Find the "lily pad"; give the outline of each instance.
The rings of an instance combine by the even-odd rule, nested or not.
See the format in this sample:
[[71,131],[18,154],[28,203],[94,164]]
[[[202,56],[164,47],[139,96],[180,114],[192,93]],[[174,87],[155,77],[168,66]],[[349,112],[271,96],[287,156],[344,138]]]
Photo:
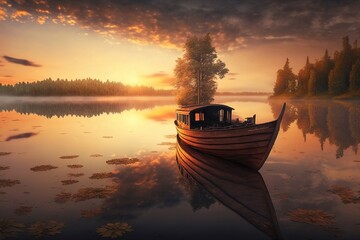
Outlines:
[[7,170],[11,168],[8,166],[0,166],[0,171],[3,170]]
[[33,224],[28,228],[28,232],[32,235],[36,237],[53,236],[61,233],[64,227],[64,223],[53,220],[49,220],[51,221],[43,222],[40,221]]
[[74,184],[80,182],[78,180],[74,180],[70,179],[68,180],[64,180],[60,181],[62,182],[62,185],[69,185]]
[[75,164],[71,165],[67,165],[67,167],[72,168],[81,168],[84,166],[82,165],[78,164]]
[[84,173],[69,173],[68,176],[71,177],[79,177],[84,176]]
[[328,191],[339,196],[344,204],[355,203],[353,204],[360,203],[360,196],[357,196],[355,191],[347,187],[339,186],[335,185],[337,186],[334,186],[330,189]]
[[331,215],[322,210],[314,209],[297,209],[288,212],[288,215],[291,221],[305,223],[317,225],[324,227],[329,227],[334,224],[333,220],[334,216]]
[[5,187],[11,187],[17,184],[20,184],[20,181],[18,180],[4,179],[0,179],[0,188]]
[[70,193],[64,192],[60,192],[62,193],[58,193],[55,197],[54,201],[57,203],[61,203],[61,204],[66,202],[70,200],[72,196],[72,194]]
[[10,152],[0,152],[0,157],[3,156],[10,155],[12,153]]
[[97,232],[101,237],[108,238],[119,238],[123,236],[125,234],[133,231],[132,226],[127,223],[121,222],[117,222],[113,223],[109,223],[98,228],[97,227]]
[[102,199],[107,198],[114,194],[117,190],[117,188],[113,186],[107,186],[102,188],[100,187],[91,187],[79,189],[78,192],[72,195],[72,199],[76,202],[89,200],[92,199]]
[[65,159],[72,159],[77,158],[80,156],[78,155],[63,155],[65,156],[61,156],[58,158]]
[[24,224],[16,222],[12,220],[10,220],[0,219],[0,239],[4,239],[9,238],[16,237],[17,233],[22,232],[25,226],[24,225]]
[[100,173],[95,173],[91,176],[88,178],[93,179],[102,179],[115,177],[113,176],[115,175],[111,172],[104,172]]
[[43,171],[47,171],[58,168],[58,167],[50,165],[38,165],[40,166],[36,166],[32,168],[29,169],[35,172]]
[[139,159],[135,158],[116,158],[118,159],[113,159],[106,161],[107,164],[114,165],[126,165],[136,163],[140,161]]
[[32,208],[34,207],[26,206],[20,206],[20,207],[14,210],[14,213],[18,215],[24,215],[28,214],[32,212]]

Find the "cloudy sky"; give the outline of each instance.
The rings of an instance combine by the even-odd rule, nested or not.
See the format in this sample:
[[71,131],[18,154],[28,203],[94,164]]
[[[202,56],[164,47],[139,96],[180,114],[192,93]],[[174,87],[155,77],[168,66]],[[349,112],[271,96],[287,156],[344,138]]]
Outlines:
[[56,0],[0,0],[0,83],[11,83],[41,80],[48,77],[73,79],[90,77],[102,80],[120,81],[126,84],[137,84],[148,85],[158,88],[169,88],[177,58],[182,56],[182,48],[187,37],[191,35],[203,35],[209,32],[218,53],[219,58],[225,62],[230,71],[226,78],[218,81],[220,91],[272,91],[277,69],[281,68],[288,57],[295,73],[304,65],[307,56],[313,61],[321,58],[327,48],[332,56],[335,50],[341,49],[341,38],[348,34],[352,43],[360,34],[360,1],[334,0],[269,1],[263,0],[220,0],[184,0],[180,1],[158,0],[94,0],[90,1]]

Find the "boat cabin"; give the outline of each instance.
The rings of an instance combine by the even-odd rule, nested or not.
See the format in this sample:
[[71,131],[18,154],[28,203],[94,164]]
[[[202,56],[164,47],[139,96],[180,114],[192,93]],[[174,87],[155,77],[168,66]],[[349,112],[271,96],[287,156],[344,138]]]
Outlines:
[[225,105],[219,104],[209,104],[207,105],[200,105],[183,107],[176,110],[176,118],[178,126],[185,129],[200,129],[216,127],[222,127],[231,125],[232,113],[233,108]]

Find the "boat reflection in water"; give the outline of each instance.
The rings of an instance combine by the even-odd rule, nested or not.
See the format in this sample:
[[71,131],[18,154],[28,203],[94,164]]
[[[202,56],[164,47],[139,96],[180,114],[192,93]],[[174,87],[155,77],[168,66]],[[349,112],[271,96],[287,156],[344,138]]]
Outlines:
[[178,138],[176,148],[176,157],[181,174],[185,177],[189,177],[193,179],[207,190],[215,198],[220,202],[238,214],[254,226],[272,239],[282,239],[275,212],[270,196],[265,183],[260,173],[235,163],[221,160],[212,156],[204,154],[197,150],[192,148],[184,143]]

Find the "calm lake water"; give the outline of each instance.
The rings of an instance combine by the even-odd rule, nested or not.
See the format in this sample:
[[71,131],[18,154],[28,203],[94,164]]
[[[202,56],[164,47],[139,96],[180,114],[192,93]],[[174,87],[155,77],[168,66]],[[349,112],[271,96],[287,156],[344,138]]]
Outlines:
[[[32,239],[38,236],[47,239],[100,239],[104,236],[123,233],[123,239],[271,239],[261,226],[263,216],[272,216],[269,224],[277,227],[276,237],[286,239],[360,239],[360,157],[357,153],[360,140],[360,102],[312,101],[299,101],[289,102],[277,140],[267,161],[258,174],[239,171],[241,176],[231,176],[237,179],[229,183],[213,178],[212,187],[201,181],[177,160],[176,139],[176,130],[173,123],[176,105],[173,99],[168,97],[150,98],[7,98],[1,97],[0,102],[0,238]],[[234,107],[233,117],[245,118],[256,113],[258,123],[272,120],[278,116],[283,102],[270,102],[264,97],[221,97],[214,101]],[[240,203],[239,207],[231,205],[222,197],[228,197]],[[255,213],[241,216],[242,212],[249,209]],[[205,181],[210,178],[199,173]],[[122,223],[117,225],[106,225],[110,223]]]

